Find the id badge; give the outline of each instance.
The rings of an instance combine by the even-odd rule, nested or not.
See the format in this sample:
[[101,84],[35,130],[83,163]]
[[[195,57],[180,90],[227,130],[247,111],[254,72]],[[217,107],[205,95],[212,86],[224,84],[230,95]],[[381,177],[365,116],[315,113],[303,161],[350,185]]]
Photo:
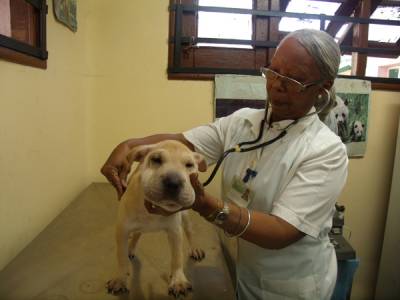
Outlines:
[[229,190],[226,195],[227,198],[231,201],[238,205],[243,207],[247,207],[249,200],[253,198],[254,194],[254,193],[250,188],[248,182],[244,182],[242,178],[236,175],[234,175],[231,182]]

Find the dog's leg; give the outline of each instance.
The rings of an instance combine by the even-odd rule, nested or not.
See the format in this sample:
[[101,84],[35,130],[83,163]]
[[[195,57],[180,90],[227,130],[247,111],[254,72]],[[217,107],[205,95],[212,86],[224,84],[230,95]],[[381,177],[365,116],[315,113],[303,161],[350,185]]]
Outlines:
[[119,268],[119,275],[118,277],[107,282],[106,286],[109,293],[114,294],[120,294],[128,292],[127,284],[127,280],[129,276],[129,271],[130,263],[128,255],[128,242],[129,234],[127,230],[121,225],[117,225],[116,232],[117,252],[117,256]]
[[193,240],[193,232],[192,225],[189,219],[188,213],[183,211],[182,215],[183,227],[190,246],[190,251],[189,256],[193,259],[197,261],[201,261],[205,256],[205,251],[200,248],[195,247]]
[[187,295],[185,294],[193,288],[190,283],[187,279],[183,271],[183,233],[181,227],[176,227],[167,231],[168,235],[168,240],[170,245],[171,251],[171,276],[169,286],[169,293],[176,297],[179,297],[179,295]]
[[128,252],[128,256],[131,261],[134,257],[135,255],[136,246],[139,239],[141,235],[141,233],[140,232],[136,232],[132,234],[129,243]]

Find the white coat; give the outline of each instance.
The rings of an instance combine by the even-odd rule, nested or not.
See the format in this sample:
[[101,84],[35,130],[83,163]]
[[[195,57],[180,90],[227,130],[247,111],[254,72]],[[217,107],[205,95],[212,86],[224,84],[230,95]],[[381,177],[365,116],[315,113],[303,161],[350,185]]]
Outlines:
[[[259,211],[278,216],[306,234],[302,239],[282,249],[276,250],[265,249],[242,239],[238,239],[238,255],[236,268],[237,280],[237,293],[239,299],[271,299],[275,300],[292,299],[329,299],[335,286],[337,271],[336,254],[328,236],[331,227],[335,203],[346,181],[348,160],[345,147],[339,138],[320,121],[316,114],[298,121],[298,123],[288,128],[286,136],[265,148],[243,153],[230,153],[223,164],[222,196],[224,201],[231,201],[252,210]],[[195,128],[184,133],[185,138],[193,144],[196,150],[204,155],[210,164],[215,162],[223,152],[241,142],[254,140],[258,135],[261,121],[266,111],[244,108],[211,124]],[[281,131],[293,121],[291,119],[273,123],[264,133],[262,141],[266,141],[278,136]],[[245,178],[247,169],[255,171],[256,175]]]

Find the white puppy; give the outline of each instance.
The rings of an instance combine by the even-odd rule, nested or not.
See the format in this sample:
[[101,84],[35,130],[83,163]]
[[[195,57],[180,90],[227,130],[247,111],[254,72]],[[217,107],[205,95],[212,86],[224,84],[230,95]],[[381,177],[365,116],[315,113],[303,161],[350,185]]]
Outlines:
[[[135,247],[141,234],[145,232],[163,230],[167,231],[171,252],[171,273],[169,285],[169,293],[177,297],[181,294],[185,295],[187,291],[191,290],[191,285],[183,271],[184,258],[182,245],[183,241],[182,227],[184,229],[190,244],[191,250],[190,256],[198,261],[205,257],[202,250],[193,248],[191,230],[186,211],[177,211],[185,207],[190,207],[194,202],[195,194],[190,181],[189,174],[198,172],[200,162],[204,166],[204,158],[199,154],[193,152],[180,142],[167,140],[153,145],[137,146],[130,154],[128,158],[131,163],[138,160],[139,164],[128,181],[127,189],[120,201],[116,229],[117,253],[119,268],[119,276],[107,283],[108,292],[114,294],[124,293],[128,291],[127,281],[130,274],[130,260],[134,257]],[[170,212],[177,212],[168,216],[163,216],[149,213],[145,207],[146,201],[149,206],[158,206]]]

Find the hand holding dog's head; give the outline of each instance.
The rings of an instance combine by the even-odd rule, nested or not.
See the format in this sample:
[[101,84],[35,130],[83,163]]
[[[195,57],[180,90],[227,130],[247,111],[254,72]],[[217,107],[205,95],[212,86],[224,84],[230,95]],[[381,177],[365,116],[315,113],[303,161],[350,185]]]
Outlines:
[[140,146],[136,147],[129,155],[129,161],[139,161],[139,166],[141,179],[140,180],[144,192],[145,200],[150,202],[155,205],[159,206],[168,211],[177,211],[184,207],[190,207],[193,203],[195,199],[195,193],[190,181],[190,174],[200,171],[205,171],[206,164],[202,155],[198,153],[193,152],[182,143],[175,141],[164,141],[156,144]]

